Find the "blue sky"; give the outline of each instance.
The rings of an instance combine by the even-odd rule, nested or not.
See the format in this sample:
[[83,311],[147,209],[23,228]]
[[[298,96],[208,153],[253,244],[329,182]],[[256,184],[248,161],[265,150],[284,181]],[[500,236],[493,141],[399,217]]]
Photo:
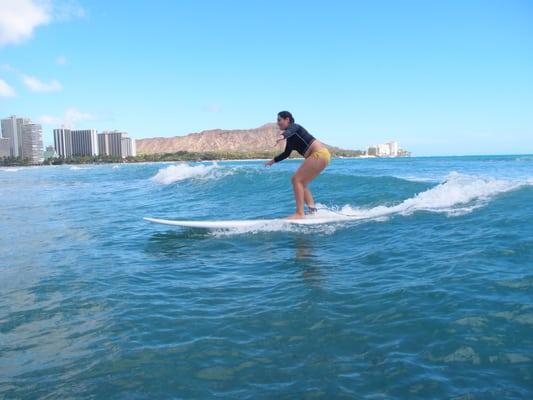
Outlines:
[[288,108],[302,125],[324,142],[341,147],[358,149],[389,140],[398,140],[401,146],[418,155],[533,153],[533,1],[267,1],[65,1],[1,0],[0,5],[0,116],[18,114],[42,122],[45,144],[52,144],[52,129],[64,123],[80,128],[127,130],[135,138],[180,135],[212,128],[252,128],[274,120],[278,111]]

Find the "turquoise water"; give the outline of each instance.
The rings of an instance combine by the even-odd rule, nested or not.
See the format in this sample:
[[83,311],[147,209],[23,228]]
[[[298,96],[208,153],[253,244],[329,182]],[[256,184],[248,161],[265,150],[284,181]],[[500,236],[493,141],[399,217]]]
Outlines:
[[144,222],[142,216],[181,219],[237,219],[281,217],[294,212],[290,177],[301,161],[287,161],[266,169],[261,161],[0,168],[0,398],[109,398],[120,399],[187,398],[247,398],[524,399],[533,397],[533,156],[488,156],[393,159],[335,159],[311,187],[324,215],[339,213],[357,218],[325,226],[303,227],[272,223],[249,229],[218,231],[172,228]]

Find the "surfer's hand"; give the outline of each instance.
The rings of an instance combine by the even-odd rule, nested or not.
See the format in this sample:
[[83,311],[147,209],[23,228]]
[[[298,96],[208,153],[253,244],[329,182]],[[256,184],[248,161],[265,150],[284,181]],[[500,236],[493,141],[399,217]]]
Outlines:
[[265,162],[265,166],[269,167],[273,164],[274,164],[275,161],[273,159],[271,160],[266,163]]

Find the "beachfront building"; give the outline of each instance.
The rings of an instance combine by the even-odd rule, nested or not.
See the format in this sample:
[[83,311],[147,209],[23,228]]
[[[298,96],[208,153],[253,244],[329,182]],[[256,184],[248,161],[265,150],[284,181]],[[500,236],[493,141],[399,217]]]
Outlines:
[[388,143],[384,143],[386,144],[378,144],[377,147],[377,155],[381,157],[387,157],[391,155],[390,148]]
[[52,130],[54,134],[54,147],[59,157],[68,158],[72,156],[72,137],[70,129],[62,128]]
[[375,146],[371,146],[367,148],[366,153],[367,156],[380,157],[404,157],[410,155],[410,153],[404,150],[400,149],[397,141],[393,141],[385,143],[379,144]]
[[98,133],[98,145],[99,155],[102,156],[109,156],[110,154],[109,134],[106,132],[102,133]]
[[77,156],[96,156],[99,154],[98,150],[97,131],[94,129],[88,129],[84,130],[71,130],[72,142],[72,155]]
[[22,124],[22,158],[28,160],[32,164],[37,164],[42,163],[44,159],[43,156],[42,128],[40,124],[28,123]]
[[122,150],[121,148],[122,156],[123,158],[131,156],[136,156],[136,148],[135,139],[133,139],[129,137],[123,137],[121,140]]
[[58,129],[54,129],[54,147],[59,156],[63,158],[68,158],[74,156],[97,156],[99,152],[97,136],[97,132],[95,129],[77,130],[73,130],[66,128],[60,128]]
[[109,155],[112,156],[118,157],[122,157],[122,139],[123,137],[127,137],[127,133],[118,131],[111,131],[113,132],[108,132],[109,138],[110,147],[109,151],[110,151]]
[[370,147],[368,147],[366,154],[368,156],[377,156],[377,148],[372,146]]
[[388,143],[390,156],[394,157],[398,156],[398,152],[399,148],[398,143],[397,141],[392,141]]
[[373,157],[401,157],[410,156],[410,153],[400,148],[397,141],[391,141],[389,142],[368,147],[366,152],[366,156]]
[[114,131],[100,133],[98,136],[98,142],[100,151],[100,155],[125,158],[129,156],[136,156],[136,148],[135,139],[130,138],[126,132]]
[[0,157],[3,157],[8,148],[8,156],[24,159],[27,159],[30,163],[35,164],[43,162],[42,128],[40,124],[33,124],[29,118],[19,118],[14,115],[1,120],[2,142],[1,144]]
[[27,118],[18,118],[14,115],[9,117],[1,120],[1,125],[2,137],[9,140],[10,153],[9,155],[13,157],[22,157],[22,126],[27,123],[32,122]]
[[10,152],[9,139],[7,138],[0,137],[0,159],[3,158],[8,157],[10,156]]

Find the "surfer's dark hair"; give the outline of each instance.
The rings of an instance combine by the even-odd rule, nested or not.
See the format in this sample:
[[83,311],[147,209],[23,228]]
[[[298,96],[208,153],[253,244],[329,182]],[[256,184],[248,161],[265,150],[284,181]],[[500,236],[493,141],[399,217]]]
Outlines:
[[289,118],[291,123],[294,123],[295,121],[291,113],[287,111],[282,111],[278,113],[278,115],[279,117],[284,119]]

